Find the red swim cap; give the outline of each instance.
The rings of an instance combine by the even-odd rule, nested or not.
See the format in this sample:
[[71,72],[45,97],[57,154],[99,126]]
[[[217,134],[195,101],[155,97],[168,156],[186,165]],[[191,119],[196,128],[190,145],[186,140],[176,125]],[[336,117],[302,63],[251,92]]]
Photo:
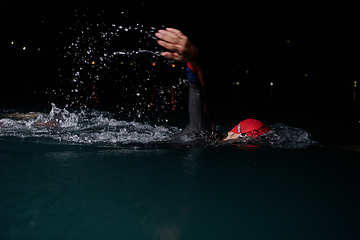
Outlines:
[[255,119],[247,119],[242,121],[231,130],[231,132],[233,132],[237,134],[244,134],[247,136],[253,137],[255,138],[264,134],[271,130],[271,128],[265,125],[260,121]]

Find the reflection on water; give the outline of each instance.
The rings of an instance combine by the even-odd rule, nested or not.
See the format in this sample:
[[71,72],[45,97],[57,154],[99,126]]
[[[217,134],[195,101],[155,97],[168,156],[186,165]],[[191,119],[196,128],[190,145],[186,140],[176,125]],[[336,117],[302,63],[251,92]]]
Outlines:
[[[159,225],[151,227],[153,232],[153,239],[172,240],[183,239],[186,223],[193,212],[195,197],[194,191],[197,184],[197,173],[199,165],[200,157],[203,152],[204,148],[191,148],[186,151],[186,153],[179,162],[179,169],[176,175],[176,179],[174,182],[174,193],[172,205],[174,210],[171,214],[165,213],[165,215],[169,217],[164,221],[160,222]],[[152,216],[160,214],[158,212],[152,212]],[[144,223],[145,225],[150,223]]]

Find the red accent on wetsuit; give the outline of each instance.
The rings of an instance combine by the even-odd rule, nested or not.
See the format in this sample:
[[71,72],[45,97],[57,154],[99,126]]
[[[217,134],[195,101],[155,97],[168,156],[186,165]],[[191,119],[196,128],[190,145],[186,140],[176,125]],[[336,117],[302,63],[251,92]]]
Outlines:
[[194,66],[192,65],[191,65],[188,61],[187,66],[191,71],[195,73],[195,75],[199,78],[202,85],[203,86],[205,86],[205,82],[203,72],[199,65]]

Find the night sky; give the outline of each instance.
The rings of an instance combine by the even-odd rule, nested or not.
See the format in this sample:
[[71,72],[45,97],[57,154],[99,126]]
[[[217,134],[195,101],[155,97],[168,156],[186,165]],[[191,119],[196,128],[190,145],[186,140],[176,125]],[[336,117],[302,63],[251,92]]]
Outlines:
[[[203,54],[209,73],[210,82],[217,91],[217,96],[226,96],[228,90],[234,82],[239,81],[244,85],[253,86],[266,86],[271,82],[279,82],[284,91],[301,85],[319,88],[325,86],[334,89],[349,87],[358,78],[359,52],[357,31],[360,20],[358,13],[360,9],[359,1],[352,0],[339,3],[324,1],[281,1],[261,3],[231,1],[206,5],[200,5],[192,1],[172,2],[165,5],[151,1],[131,1],[119,4],[77,3],[68,4],[59,2],[43,5],[41,1],[21,1],[9,2],[2,5],[3,31],[1,42],[4,49],[2,77],[9,80],[10,88],[1,88],[1,102],[3,107],[11,102],[17,104],[25,102],[18,99],[19,93],[29,99],[35,99],[33,92],[38,92],[36,101],[48,101],[45,96],[38,93],[52,87],[59,76],[59,50],[69,42],[68,29],[76,22],[75,11],[86,12],[90,20],[93,13],[94,17],[103,10],[101,21],[121,25],[124,18],[119,18],[119,13],[126,12],[128,22],[137,22],[158,28],[162,26],[178,28],[198,47]],[[222,79],[221,86],[216,82]]]

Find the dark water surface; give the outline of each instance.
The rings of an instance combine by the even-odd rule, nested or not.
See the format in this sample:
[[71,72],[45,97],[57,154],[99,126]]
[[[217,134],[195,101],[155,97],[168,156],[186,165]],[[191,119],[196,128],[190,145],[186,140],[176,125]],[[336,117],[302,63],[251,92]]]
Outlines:
[[359,179],[360,161],[360,152],[323,147],[311,147],[307,149],[263,149],[245,150],[234,146],[182,147],[158,148],[136,147],[110,148],[89,146],[75,146],[37,143],[15,138],[0,139],[0,223],[0,239],[9,239],[358,239],[360,235]]

